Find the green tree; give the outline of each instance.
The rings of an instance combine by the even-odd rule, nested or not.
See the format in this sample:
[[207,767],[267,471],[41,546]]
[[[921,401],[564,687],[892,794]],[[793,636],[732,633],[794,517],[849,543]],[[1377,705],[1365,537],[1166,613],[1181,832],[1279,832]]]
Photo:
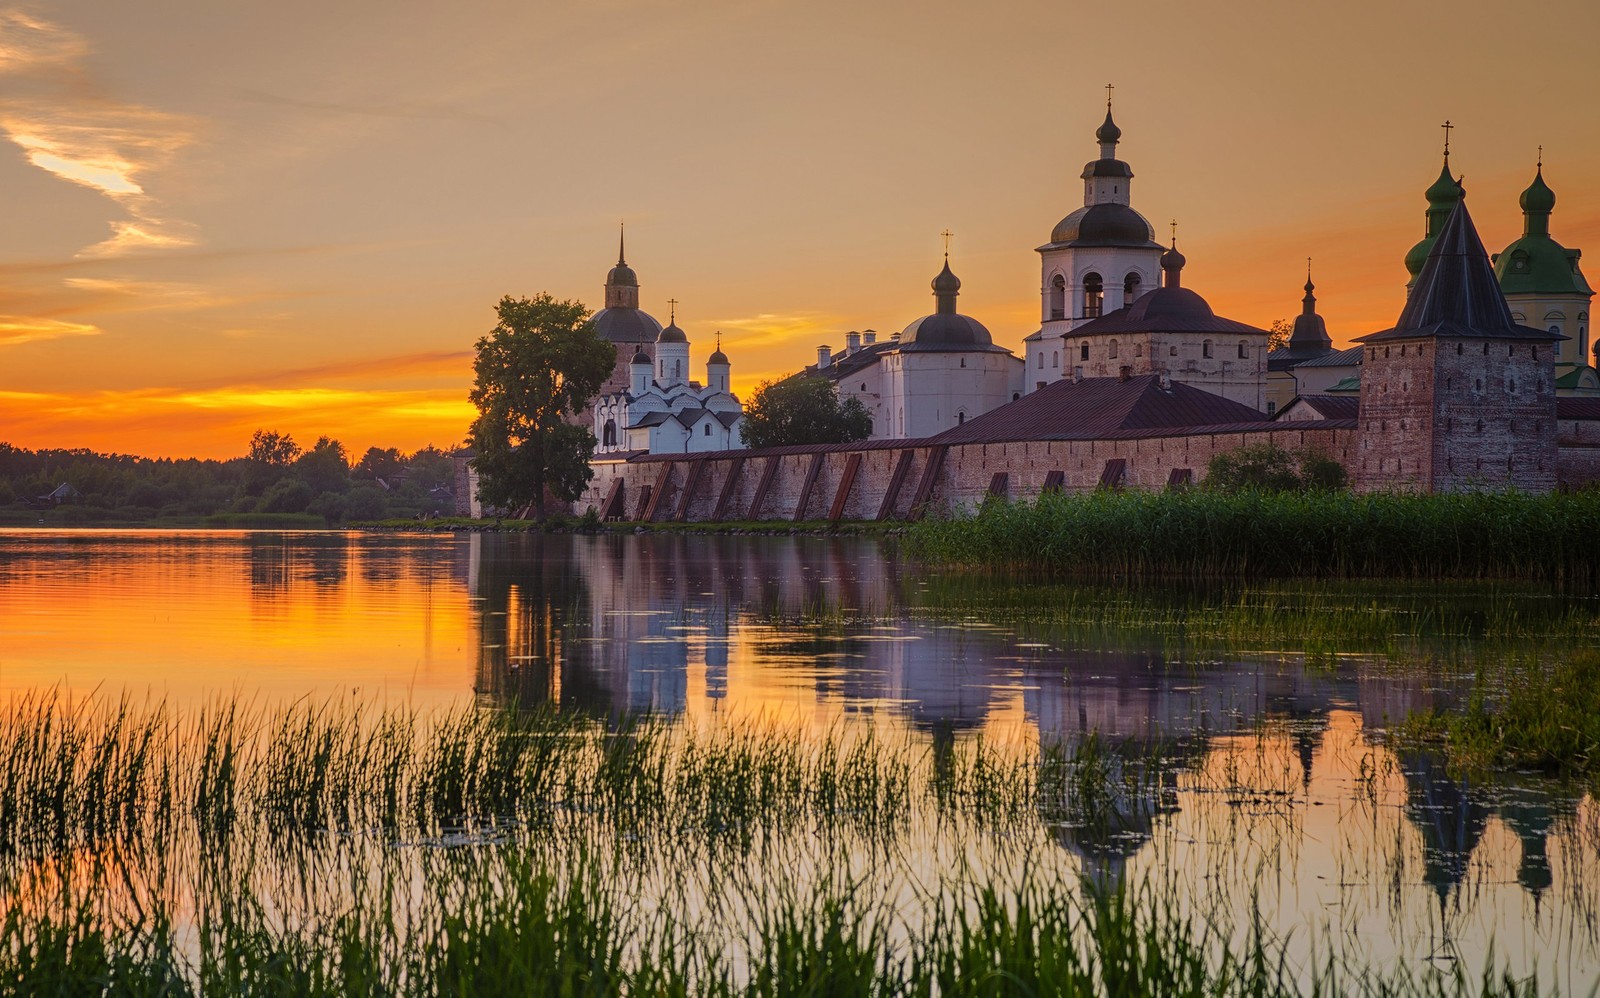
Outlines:
[[270,465],[286,466],[293,462],[300,454],[300,449],[293,440],[292,435],[257,429],[252,435],[247,457],[251,460]]
[[562,501],[576,499],[592,475],[588,462],[596,442],[591,429],[567,421],[587,406],[615,366],[616,348],[596,334],[587,309],[579,301],[559,301],[543,292],[532,300],[504,297],[497,306],[499,324],[476,344],[475,383],[469,398],[479,411],[469,433],[469,444],[478,451],[472,463],[480,475],[479,496],[487,504],[509,509],[532,501],[537,519],[544,520],[546,491]]
[[372,445],[365,453],[352,470],[352,477],[368,481],[391,478],[404,467],[404,462],[401,452],[396,448],[383,449]]
[[1276,350],[1287,346],[1293,331],[1293,322],[1283,319],[1274,319],[1269,327],[1268,351]]
[[1209,463],[1204,486],[1221,491],[1252,490],[1274,492],[1309,490],[1337,490],[1347,487],[1348,473],[1339,462],[1313,450],[1290,451],[1270,442],[1250,445],[1215,455]]
[[866,439],[872,432],[871,416],[863,404],[853,397],[841,400],[834,382],[824,377],[796,376],[779,381],[761,383],[747,403],[741,436],[746,445],[753,448],[806,444],[844,443]]
[[259,496],[282,477],[302,451],[290,435],[258,429],[252,434],[241,483],[243,491],[248,495]]
[[347,454],[343,444],[326,436],[318,438],[312,449],[303,453],[294,463],[293,469],[296,476],[307,483],[315,494],[327,492],[342,493],[350,488],[350,468]]

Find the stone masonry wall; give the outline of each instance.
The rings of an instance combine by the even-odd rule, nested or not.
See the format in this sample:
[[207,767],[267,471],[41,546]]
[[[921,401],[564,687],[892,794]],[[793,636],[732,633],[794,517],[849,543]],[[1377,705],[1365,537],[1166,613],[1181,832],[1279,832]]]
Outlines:
[[[594,462],[595,477],[574,508],[602,507],[616,481],[622,481],[623,519],[641,519],[645,494],[663,486],[666,494],[655,505],[655,520],[711,520],[730,476],[736,475],[721,520],[828,520],[854,456],[860,463],[841,508],[840,519],[861,520],[877,518],[900,462],[907,461],[889,516],[906,519],[931,461],[939,460],[939,448],[920,443],[910,447],[825,448],[735,452],[700,458],[677,456]],[[1290,450],[1315,449],[1350,467],[1355,459],[1356,431],[1346,422],[1267,425],[1260,429],[1161,437],[1140,437],[1112,440],[1044,441],[960,445],[946,448],[926,503],[932,513],[974,507],[988,494],[997,472],[1005,473],[1004,495],[1015,500],[1036,497],[1052,472],[1062,472],[1064,489],[1081,492],[1098,488],[1109,462],[1122,461],[1121,487],[1158,490],[1166,487],[1174,470],[1187,469],[1198,482],[1213,456],[1249,444],[1270,442]],[[751,509],[769,465],[774,465],[760,509]],[[818,469],[808,495],[804,491],[814,463]],[[693,479],[694,489],[685,507],[682,495]]]

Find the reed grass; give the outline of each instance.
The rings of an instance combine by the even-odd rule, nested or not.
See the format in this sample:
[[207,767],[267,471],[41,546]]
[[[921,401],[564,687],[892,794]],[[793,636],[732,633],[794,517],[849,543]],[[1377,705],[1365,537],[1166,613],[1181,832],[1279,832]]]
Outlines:
[[1306,965],[1246,911],[1205,914],[1166,884],[1081,884],[1048,869],[1003,883],[955,862],[912,895],[893,894],[892,878],[838,872],[841,864],[871,871],[906,837],[964,817],[959,838],[986,830],[1023,848],[1054,847],[1021,829],[1069,825],[1080,847],[1143,828],[1170,802],[1172,765],[1161,746],[1133,749],[1089,736],[1069,749],[1005,750],[976,739],[925,743],[865,726],[798,739],[774,725],[604,723],[567,714],[385,708],[343,699],[270,708],[224,700],[187,714],[162,705],[38,694],[0,709],[0,993],[245,994],[1066,995],[1533,994],[1536,983],[1506,978],[1489,959],[1481,980],[1457,971],[1372,970],[1357,953],[1328,952]]
[[987,501],[976,513],[917,522],[905,537],[908,552],[924,560],[958,567],[1089,577],[1529,579],[1593,588],[1600,572],[1600,494],[1588,492],[1541,495],[1490,491],[1437,494],[1321,492],[1285,493],[1225,493],[1203,490],[1160,492],[1102,490],[1089,493],[1047,493],[1030,502]]
[[1440,747],[1451,764],[1466,770],[1531,769],[1592,779],[1600,776],[1600,652],[1585,648],[1551,661],[1530,655],[1511,655],[1480,665],[1464,709],[1457,711],[1434,710],[1410,715],[1396,732],[1400,741]]

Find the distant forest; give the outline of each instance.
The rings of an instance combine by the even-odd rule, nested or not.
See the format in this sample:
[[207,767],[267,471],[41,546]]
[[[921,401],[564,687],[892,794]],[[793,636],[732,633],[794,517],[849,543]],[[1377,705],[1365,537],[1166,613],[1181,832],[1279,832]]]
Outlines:
[[455,464],[451,453],[430,446],[411,454],[373,447],[354,461],[339,441],[323,437],[303,451],[289,435],[257,430],[246,455],[226,460],[156,459],[75,449],[26,450],[0,442],[0,524],[93,525],[174,525],[258,527],[335,526],[347,522],[453,514]]

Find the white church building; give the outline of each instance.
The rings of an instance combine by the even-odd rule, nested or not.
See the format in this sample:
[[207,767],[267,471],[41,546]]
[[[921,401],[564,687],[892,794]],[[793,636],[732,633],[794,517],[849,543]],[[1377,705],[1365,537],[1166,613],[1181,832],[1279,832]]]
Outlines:
[[[654,357],[639,343],[628,362],[626,387],[604,393],[593,405],[596,453],[632,452],[671,453],[707,452],[743,448],[741,429],[744,420],[742,404],[730,389],[731,364],[719,345],[707,360],[705,383],[689,380],[689,341],[683,330],[676,326],[674,309],[667,326],[660,331],[653,344]],[[622,364],[623,352],[619,350],[618,363]]]

